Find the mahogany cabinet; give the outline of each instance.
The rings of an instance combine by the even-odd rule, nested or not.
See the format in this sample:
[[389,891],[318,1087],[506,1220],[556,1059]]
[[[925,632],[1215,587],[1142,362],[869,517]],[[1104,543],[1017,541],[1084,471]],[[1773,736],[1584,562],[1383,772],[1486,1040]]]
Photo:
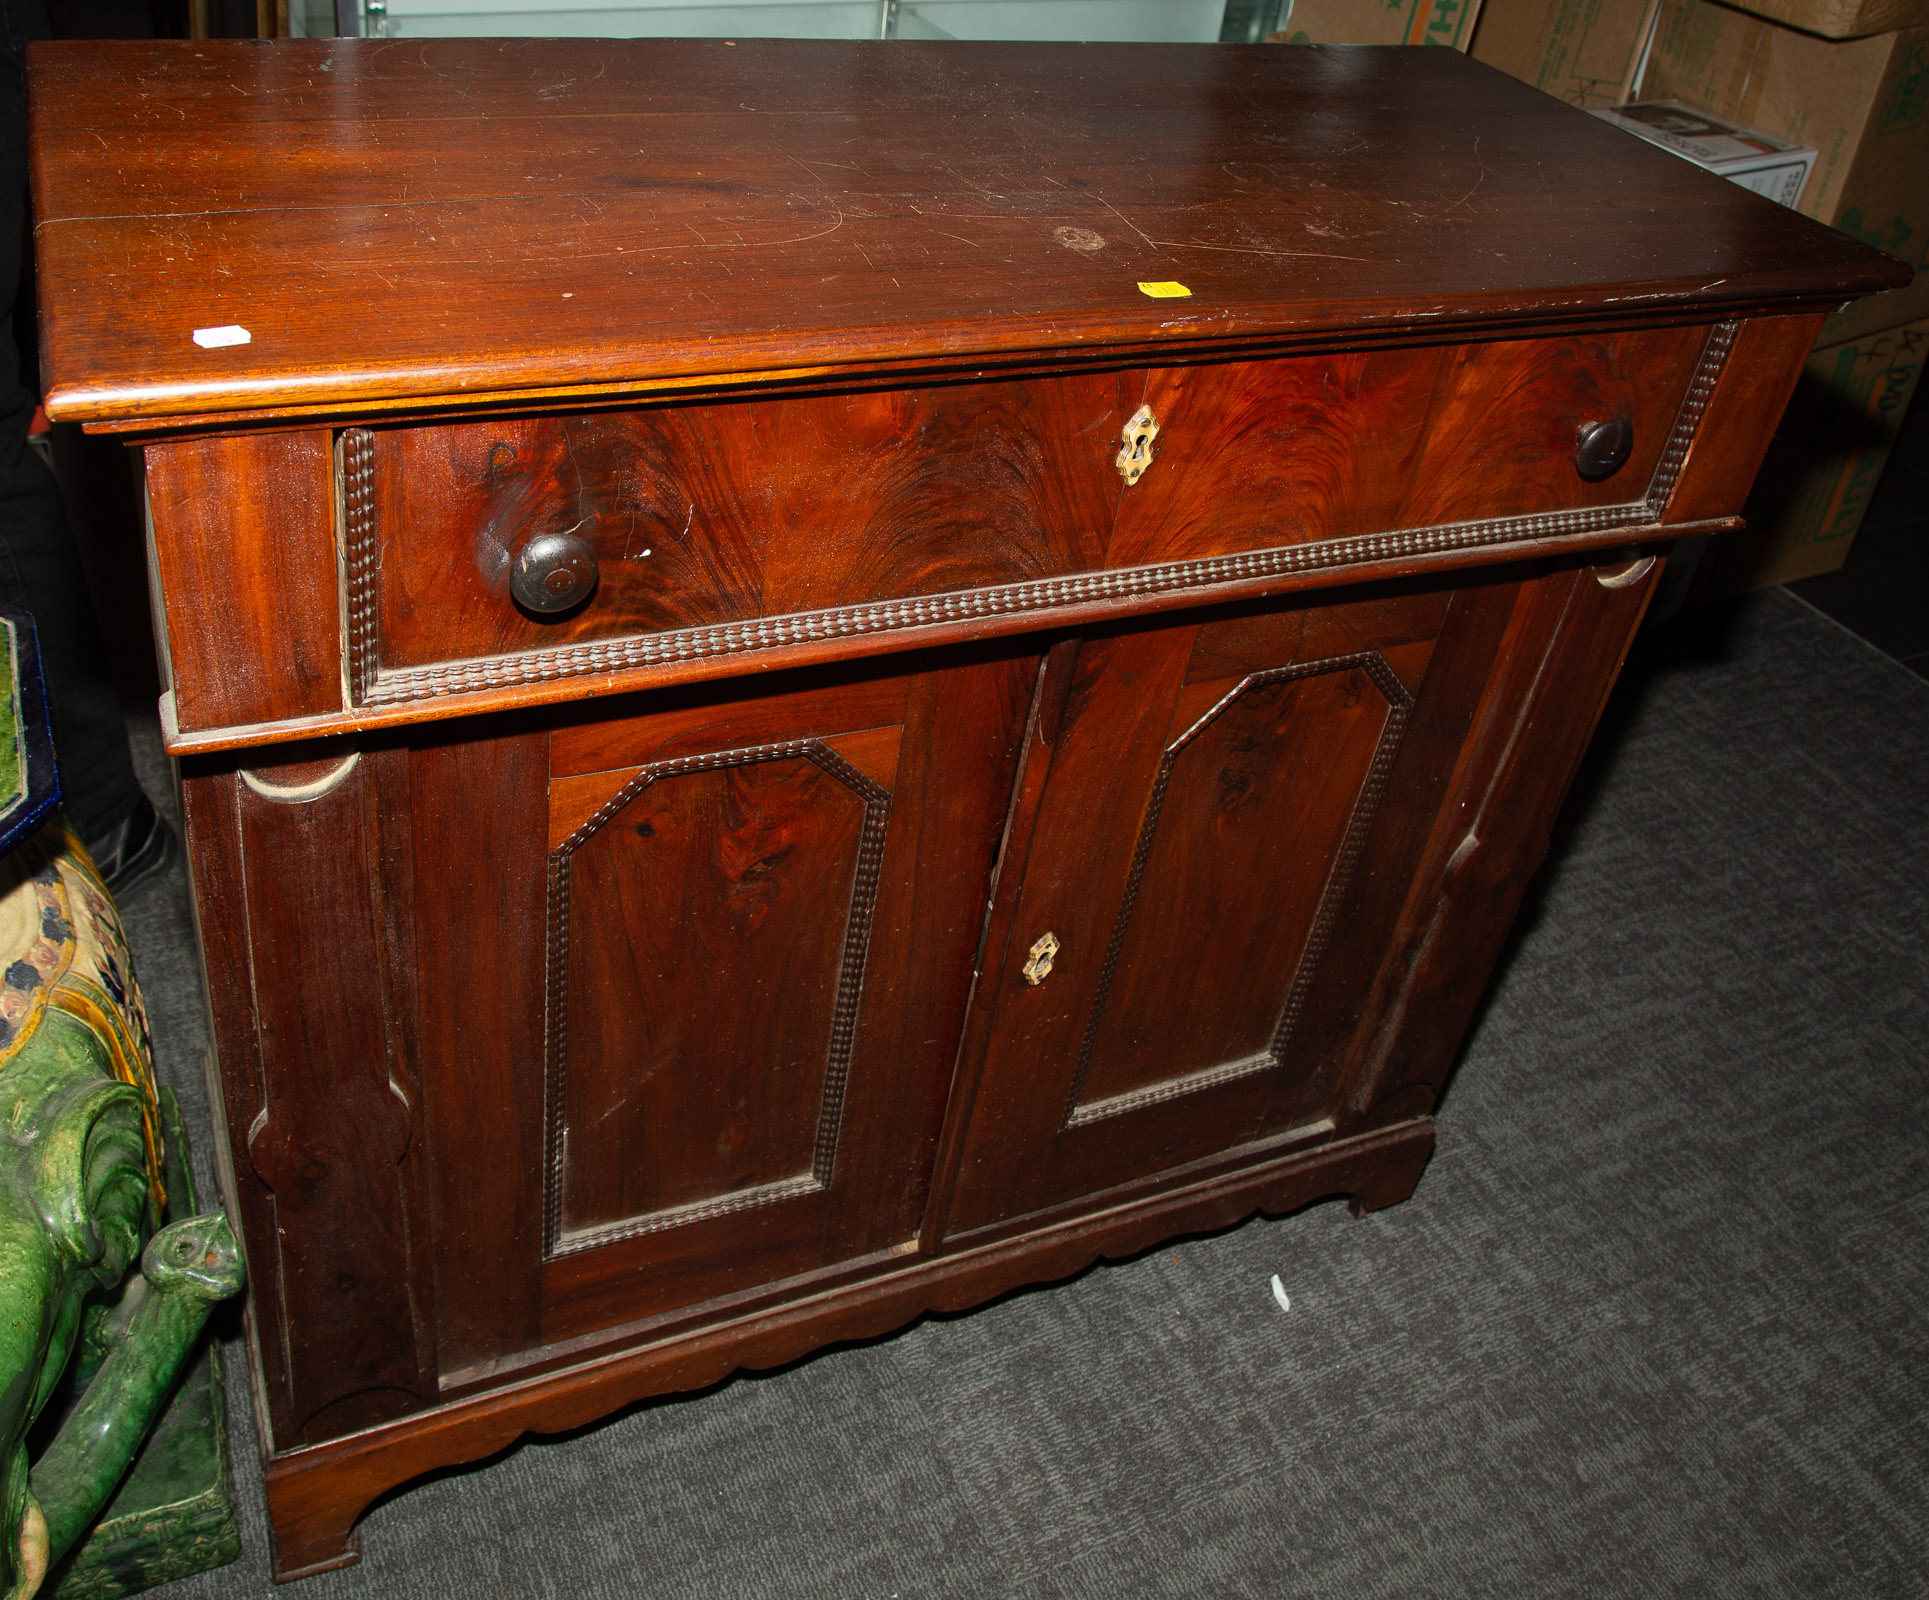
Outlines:
[[544,1431],[1251,1215],[1342,1194],[1371,1209],[1409,1194],[1433,1145],[1435,1101],[1672,539],[1731,527],[1823,314],[1904,274],[1884,257],[1443,51],[480,41],[58,45],[33,56],[34,154],[50,410],[128,435],[144,462],[167,697],[211,1009],[223,1188],[248,1250],[255,1389],[280,1574],[353,1560],[352,1523],[387,1488]]

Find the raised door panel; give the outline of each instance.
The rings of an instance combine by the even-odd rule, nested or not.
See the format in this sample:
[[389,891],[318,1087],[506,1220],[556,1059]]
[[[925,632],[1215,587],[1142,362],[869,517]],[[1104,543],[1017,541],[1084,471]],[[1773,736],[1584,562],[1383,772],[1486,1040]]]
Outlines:
[[[1207,712],[1176,734],[1163,755],[1139,829],[1127,892],[1112,931],[1068,1106],[1068,1126],[1075,1128],[1204,1087],[1273,1069],[1290,1035],[1297,1003],[1318,965],[1324,911],[1344,882],[1348,839],[1371,812],[1376,762],[1396,745],[1410,696],[1377,657],[1357,655],[1262,671],[1207,690],[1221,691]],[[1274,976],[1293,974],[1282,996]]]
[[560,1121],[552,1157],[553,1254],[825,1192],[833,1181],[852,1029],[863,979],[892,793],[817,739],[647,767],[628,782],[553,854],[551,1091]]
[[1045,730],[1031,758],[1050,760],[1039,801],[999,963],[988,954],[968,1072],[980,1070],[947,1225],[953,1233],[985,1228],[1259,1140],[1314,1140],[1332,1134],[1341,1084],[1338,1061],[1301,1052],[1296,1031],[1332,988],[1323,956],[1357,896],[1361,864],[1439,644],[1454,610],[1447,590],[1409,589],[1257,609],[1087,638],[1065,686],[1062,724]]

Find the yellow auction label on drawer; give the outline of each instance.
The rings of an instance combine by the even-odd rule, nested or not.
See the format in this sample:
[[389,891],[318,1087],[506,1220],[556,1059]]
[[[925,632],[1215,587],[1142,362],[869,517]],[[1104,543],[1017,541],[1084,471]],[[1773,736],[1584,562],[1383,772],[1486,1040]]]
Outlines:
[[1148,282],[1141,281],[1136,284],[1141,293],[1154,298],[1170,298],[1191,297],[1192,291],[1185,285],[1175,281]]

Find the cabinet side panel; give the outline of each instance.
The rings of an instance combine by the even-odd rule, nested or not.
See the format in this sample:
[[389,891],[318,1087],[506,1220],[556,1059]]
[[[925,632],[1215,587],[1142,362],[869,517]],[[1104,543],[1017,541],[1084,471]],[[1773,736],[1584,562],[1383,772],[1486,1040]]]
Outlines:
[[182,829],[210,1012],[214,1075],[222,1091],[214,1136],[227,1145],[226,1159],[217,1162],[225,1201],[239,1230],[249,1276],[258,1397],[267,1404],[265,1452],[277,1441],[285,1446],[297,1439],[289,1413],[284,1314],[279,1296],[266,1288],[279,1282],[279,1252],[275,1233],[272,1195],[248,1163],[247,1134],[264,1110],[253,998],[253,970],[244,904],[246,887],[233,768],[192,761],[183,764],[180,793]]
[[317,429],[151,444],[144,451],[155,555],[166,600],[178,728],[192,731],[339,711],[343,698],[331,432]]
[[407,1159],[416,1133],[406,1041],[378,878],[383,859],[379,769],[391,759],[336,749],[324,757],[243,770],[233,781],[245,893],[237,912],[245,917],[256,1007],[262,1103],[245,1140],[248,1167],[270,1193],[278,1260],[274,1277],[255,1281],[256,1299],[278,1298],[286,1352],[288,1418],[305,1443],[338,1436],[416,1409],[435,1395],[424,1359],[428,1314],[417,1288],[419,1215]]
[[1738,515],[1763,461],[1775,429],[1793,393],[1823,320],[1818,315],[1761,319],[1744,324],[1739,331],[1685,461],[1664,516],[1672,523]]
[[542,1234],[542,1064],[543,1060],[547,735],[457,738],[412,753],[416,934],[426,973],[419,1000],[424,1123],[433,1157],[439,1367],[445,1373],[528,1347],[539,1338],[538,1271]]
[[1437,872],[1424,874],[1393,946],[1400,959],[1383,970],[1372,1031],[1362,1031],[1349,1072],[1349,1101],[1369,1122],[1394,1121],[1432,1109],[1530,881],[1547,853],[1551,831],[1663,566],[1658,558],[1648,567],[1623,563],[1554,574],[1523,589],[1521,636],[1487,705],[1478,762],[1464,764],[1448,806],[1451,828],[1435,840]]

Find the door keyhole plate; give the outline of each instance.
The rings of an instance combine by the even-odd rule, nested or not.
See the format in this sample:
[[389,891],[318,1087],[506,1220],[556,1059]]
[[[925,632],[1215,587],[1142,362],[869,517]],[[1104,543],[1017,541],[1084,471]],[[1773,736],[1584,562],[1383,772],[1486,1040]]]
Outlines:
[[1142,405],[1126,423],[1121,431],[1123,446],[1115,459],[1115,465],[1128,487],[1136,484],[1152,463],[1151,446],[1159,431],[1159,426],[1149,405]]
[[1022,975],[1028,985],[1035,987],[1042,983],[1052,970],[1055,957],[1061,947],[1060,942],[1054,933],[1047,931],[1030,947],[1027,960],[1021,970]]

